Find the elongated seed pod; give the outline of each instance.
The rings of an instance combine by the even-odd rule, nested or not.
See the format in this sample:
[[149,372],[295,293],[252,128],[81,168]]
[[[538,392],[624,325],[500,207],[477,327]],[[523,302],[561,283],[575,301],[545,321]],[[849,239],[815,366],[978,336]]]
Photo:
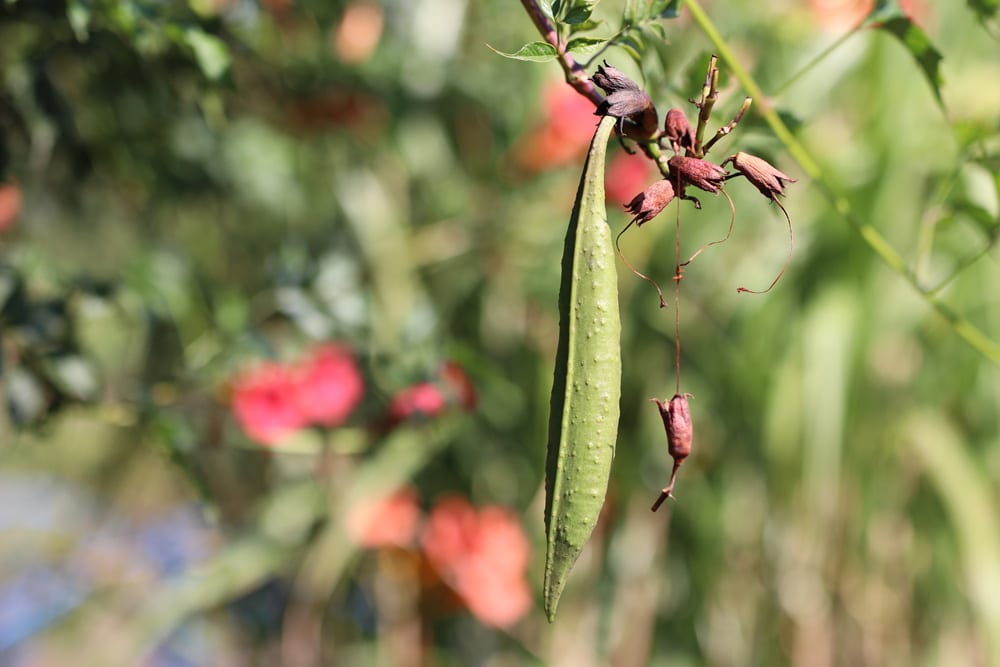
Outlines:
[[605,153],[616,119],[604,116],[595,133],[582,176],[565,241],[559,302],[560,330],[552,391],[546,469],[546,518],[547,548],[544,583],[544,601],[547,618],[553,620],[567,577],[594,528],[606,494],[617,435],[621,378],[620,333],[616,267],[605,207],[604,180]]

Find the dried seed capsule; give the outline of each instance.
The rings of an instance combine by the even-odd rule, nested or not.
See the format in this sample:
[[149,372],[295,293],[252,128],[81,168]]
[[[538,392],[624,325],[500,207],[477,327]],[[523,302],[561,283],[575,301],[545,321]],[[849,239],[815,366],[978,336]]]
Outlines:
[[694,146],[695,138],[695,133],[686,116],[682,110],[678,108],[671,108],[666,115],[664,126],[664,134],[671,142],[674,151],[679,152],[682,148],[686,149],[690,149]]
[[619,119],[619,131],[626,136],[640,141],[649,139],[655,136],[658,130],[658,119],[656,110],[648,94],[620,71],[605,62],[604,66],[599,66],[592,79],[595,84],[604,90],[608,97],[598,105],[596,115],[608,115]]
[[634,216],[633,221],[640,227],[660,213],[673,199],[675,195],[674,188],[669,180],[661,179],[651,185],[645,190],[632,199],[626,207],[627,211]]
[[744,152],[739,152],[723,161],[722,165],[732,162],[735,168],[763,195],[769,199],[776,200],[777,196],[784,195],[783,189],[786,182],[797,182],[793,179],[777,169],[763,159]]
[[671,181],[679,177],[682,185],[691,185],[710,193],[718,193],[724,182],[728,172],[722,167],[702,159],[678,155],[674,155],[668,162],[671,172]]
[[668,452],[674,460],[674,464],[668,486],[664,488],[651,509],[655,512],[666,499],[672,496],[672,491],[675,481],[677,472],[680,466],[691,451],[693,439],[693,426],[688,401],[689,394],[675,394],[666,404],[655,398],[650,399],[656,403],[663,421],[668,443]]

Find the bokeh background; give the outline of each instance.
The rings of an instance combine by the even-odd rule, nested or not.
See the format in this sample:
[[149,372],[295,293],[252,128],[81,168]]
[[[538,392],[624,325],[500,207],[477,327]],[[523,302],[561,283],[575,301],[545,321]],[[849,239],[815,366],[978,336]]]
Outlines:
[[[856,0],[705,4],[721,35],[823,171],[822,183],[810,179],[754,111],[712,153],[717,161],[740,149],[764,156],[796,179],[785,201],[796,230],[794,259],[780,283],[765,296],[737,294],[736,286],[765,287],[784,262],[788,241],[782,216],[746,184],[731,184],[737,215],[732,238],[705,251],[687,270],[681,289],[682,389],[692,394],[696,447],[679,474],[676,502],[648,511],[671,469],[661,422],[649,399],[674,390],[674,310],[660,310],[654,289],[621,267],[623,398],[618,447],[604,515],[571,577],[554,625],[541,613],[543,470],[562,243],[594,117],[588,102],[563,83],[558,65],[504,59],[486,46],[509,52],[539,37],[519,4],[497,1],[8,0],[0,8],[0,317],[4,409],[0,419],[0,663],[19,666],[106,665],[991,665],[1000,664],[1000,359],[982,353],[999,341],[1000,70],[995,2],[911,2],[903,7],[943,56],[941,102],[905,44],[883,30],[853,30],[871,6]],[[661,113],[698,95],[713,45],[683,7],[636,61],[618,46],[600,55],[645,85]],[[672,285],[676,211],[622,237],[628,261],[666,285]],[[612,230],[628,223],[620,206],[655,178],[647,163],[612,147],[607,185]],[[681,207],[682,246],[691,250],[726,233],[729,204],[706,194],[702,211]],[[845,209],[890,241],[906,264],[891,268],[845,220]],[[724,64],[714,127],[731,119],[745,94]],[[624,2],[604,0],[594,34],[608,37],[619,26]],[[971,325],[985,336],[978,351],[958,334]],[[946,305],[951,320],[934,311],[927,295]]]

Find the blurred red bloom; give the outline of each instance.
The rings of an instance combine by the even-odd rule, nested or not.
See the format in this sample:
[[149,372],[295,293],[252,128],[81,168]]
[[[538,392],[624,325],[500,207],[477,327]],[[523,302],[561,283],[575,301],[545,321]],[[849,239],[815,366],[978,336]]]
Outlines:
[[462,497],[451,496],[438,502],[429,515],[421,539],[421,544],[430,564],[482,622],[497,627],[507,627],[521,618],[530,609],[532,598],[525,576],[530,554],[530,545],[516,516],[507,509],[491,506],[477,510]]
[[608,166],[605,176],[605,187],[607,200],[621,206],[627,205],[638,193],[643,191],[649,181],[653,178],[655,169],[652,162],[641,153],[631,155],[625,152],[620,152],[612,160]]
[[460,407],[469,411],[474,410],[477,404],[477,395],[474,385],[462,366],[456,362],[449,360],[442,363],[440,370],[440,375],[442,382],[446,389],[450,399],[457,402]]
[[[875,0],[811,0],[810,4],[815,17],[823,27],[840,30],[855,26],[862,21],[871,13],[875,6]],[[924,27],[929,19],[927,3],[921,0],[900,0],[900,7],[910,20]]]
[[232,408],[236,419],[247,436],[262,444],[274,444],[305,425],[306,421],[299,407],[295,377],[286,366],[276,363],[265,363],[241,373],[232,383]]
[[427,381],[415,384],[396,393],[391,400],[387,413],[388,425],[395,425],[409,418],[419,416],[426,417],[435,417],[454,404],[466,410],[472,410],[476,407],[477,398],[474,386],[462,367],[454,361],[444,361],[439,370],[439,379],[433,382]]
[[420,518],[419,498],[416,490],[408,486],[383,499],[358,503],[350,509],[347,518],[347,530],[350,537],[362,547],[373,548],[390,546],[405,547],[413,542]]
[[530,172],[542,171],[574,162],[585,153],[597,123],[594,104],[565,83],[561,81],[550,85],[543,93],[543,105],[545,112],[545,119],[542,125],[531,131],[520,139],[515,150],[518,164],[524,169]]
[[22,197],[21,190],[18,185],[7,183],[0,183],[0,232],[8,230],[14,226],[20,214],[22,205]]
[[402,390],[393,397],[389,409],[389,418],[392,423],[397,423],[415,415],[421,415],[425,417],[434,417],[446,408],[446,400],[440,389],[434,384],[427,382],[423,382]]
[[364,388],[363,380],[351,352],[342,346],[332,345],[323,345],[314,349],[311,353],[296,369],[296,394],[303,419],[310,423],[331,427],[341,424],[362,399]]

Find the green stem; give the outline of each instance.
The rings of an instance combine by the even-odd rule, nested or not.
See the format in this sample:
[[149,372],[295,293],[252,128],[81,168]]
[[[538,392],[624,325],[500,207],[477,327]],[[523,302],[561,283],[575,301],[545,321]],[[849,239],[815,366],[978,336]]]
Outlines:
[[842,45],[860,29],[863,23],[859,22],[858,24],[839,37],[788,79],[774,92],[773,96],[778,98],[782,94],[802,77],[824,60],[832,53]]
[[728,66],[749,95],[761,103],[756,108],[773,132],[846,223],[854,229],[868,246],[894,271],[904,278],[949,324],[955,332],[975,350],[996,364],[1000,366],[1000,344],[990,339],[973,324],[954,311],[936,295],[923,288],[903,258],[880,232],[873,226],[859,219],[853,211],[849,200],[826,181],[819,165],[804,146],[794,136],[777,113],[770,101],[753,77],[743,67],[701,6],[698,0],[681,0],[690,12],[694,21],[711,41],[720,57]]

